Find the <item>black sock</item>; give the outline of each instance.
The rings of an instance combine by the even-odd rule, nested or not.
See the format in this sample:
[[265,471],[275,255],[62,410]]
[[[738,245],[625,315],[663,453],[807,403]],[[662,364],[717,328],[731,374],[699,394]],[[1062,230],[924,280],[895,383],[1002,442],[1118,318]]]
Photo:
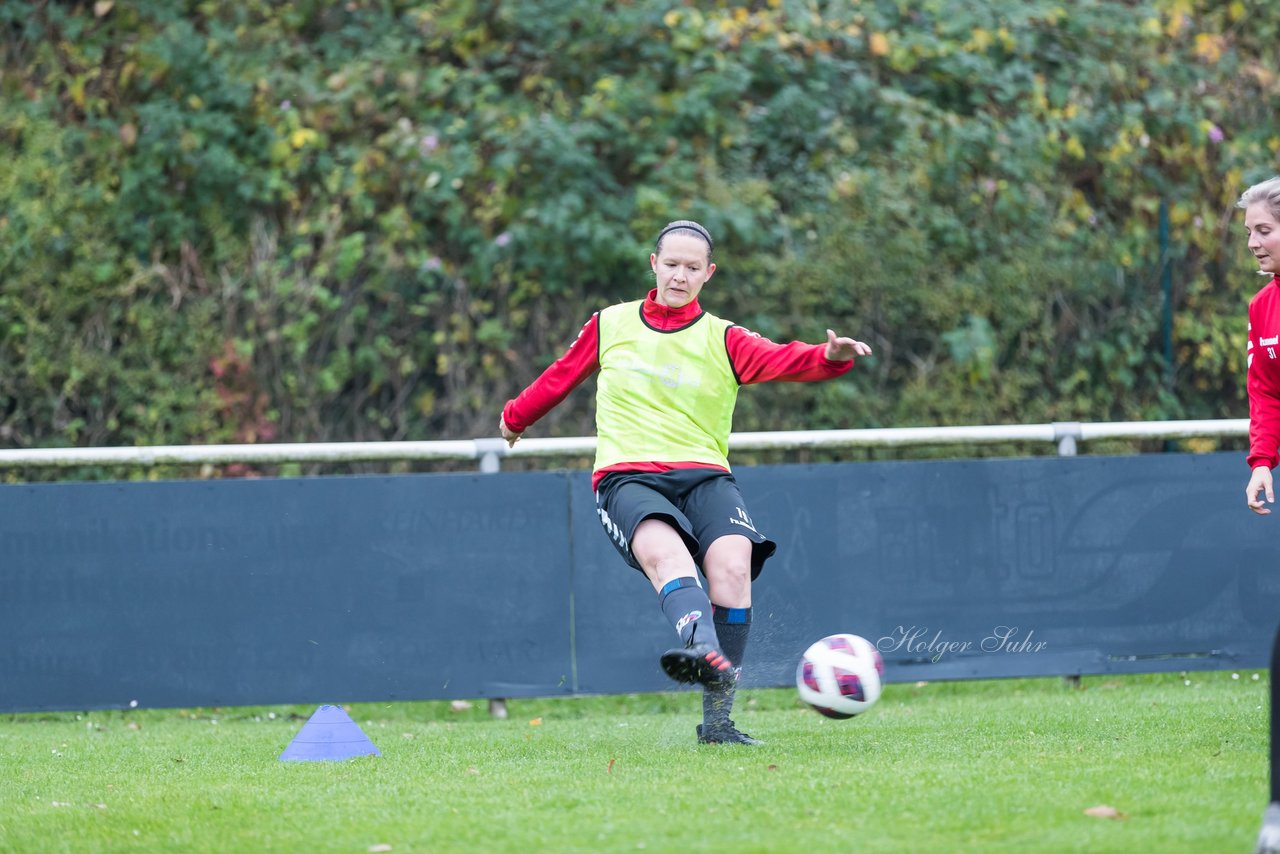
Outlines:
[[1270,683],[1270,764],[1269,768],[1270,778],[1270,802],[1280,802],[1280,682],[1277,678],[1277,669],[1280,664],[1280,628],[1278,628],[1273,644],[1269,675]]
[[712,607],[706,593],[693,577],[681,577],[668,582],[659,593],[661,608],[687,647],[696,643],[708,644],[716,649],[720,648],[712,617]]
[[[740,673],[751,624],[751,608],[729,608],[713,605],[714,622],[722,651],[735,668],[735,673]],[[731,683],[718,689],[704,689],[703,700],[704,724],[727,721],[732,708],[736,686],[736,678]]]

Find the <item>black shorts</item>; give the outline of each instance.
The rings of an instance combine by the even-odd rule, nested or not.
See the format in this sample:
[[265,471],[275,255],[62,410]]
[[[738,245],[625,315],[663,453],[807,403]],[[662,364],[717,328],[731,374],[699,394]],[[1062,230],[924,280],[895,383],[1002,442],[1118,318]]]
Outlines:
[[596,491],[597,514],[606,533],[624,560],[635,569],[641,569],[629,547],[639,523],[650,518],[659,518],[671,524],[682,536],[700,570],[708,547],[720,536],[739,533],[752,541],[751,578],[758,578],[765,561],[776,551],[776,544],[758,531],[750,517],[736,481],[730,473],[715,469],[691,468],[658,473],[616,472],[606,475],[600,482]]

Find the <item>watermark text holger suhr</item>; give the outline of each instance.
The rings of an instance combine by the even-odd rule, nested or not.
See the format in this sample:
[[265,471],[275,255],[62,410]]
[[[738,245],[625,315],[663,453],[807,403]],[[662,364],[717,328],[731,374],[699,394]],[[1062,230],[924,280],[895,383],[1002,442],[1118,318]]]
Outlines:
[[1001,625],[996,627],[986,636],[979,641],[945,639],[941,630],[931,633],[927,627],[899,626],[890,634],[879,638],[875,645],[882,652],[902,651],[919,655],[928,655],[931,662],[936,663],[948,654],[963,653],[978,651],[985,653],[1008,653],[1012,654],[1042,652],[1047,646],[1047,642],[1034,640],[1034,630],[1027,631],[1023,636],[1018,627]]

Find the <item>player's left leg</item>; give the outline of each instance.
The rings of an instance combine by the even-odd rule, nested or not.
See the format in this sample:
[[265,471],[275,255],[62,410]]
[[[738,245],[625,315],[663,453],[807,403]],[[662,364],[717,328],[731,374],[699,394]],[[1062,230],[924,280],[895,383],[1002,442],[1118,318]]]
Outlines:
[[734,667],[735,679],[721,686],[707,687],[703,696],[704,721],[698,732],[699,740],[705,743],[758,743],[758,741],[738,731],[730,718],[736,690],[737,676],[741,671],[751,624],[751,575],[754,544],[746,536],[734,534],[719,537],[708,547],[703,562],[717,635],[724,653]]
[[776,544],[758,530],[751,518],[735,479],[728,472],[703,472],[691,476],[690,488],[680,502],[681,510],[692,523],[696,540],[704,547],[694,558],[705,575],[717,635],[724,653],[734,667],[735,677],[728,685],[706,687],[704,695],[704,724],[698,728],[699,741],[706,743],[729,743],[752,744],[757,742],[737,730],[729,716],[751,625],[752,584],[759,575],[765,562],[776,551]]
[[1270,711],[1269,752],[1270,802],[1264,813],[1263,822],[1255,848],[1256,854],[1280,854],[1280,731],[1280,695],[1280,685],[1277,681],[1277,668],[1280,664],[1280,628],[1278,628],[1273,643],[1269,673]]

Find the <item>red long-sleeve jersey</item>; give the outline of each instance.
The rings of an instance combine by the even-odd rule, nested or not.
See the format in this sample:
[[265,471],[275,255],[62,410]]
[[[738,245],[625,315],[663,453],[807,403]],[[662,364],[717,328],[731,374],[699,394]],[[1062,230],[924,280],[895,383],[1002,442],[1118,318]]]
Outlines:
[[1249,419],[1250,448],[1247,462],[1251,469],[1259,465],[1277,466],[1280,446],[1280,276],[1276,276],[1250,300],[1248,311],[1247,392],[1249,404]]
[[[853,360],[835,361],[825,358],[825,344],[812,345],[797,341],[779,345],[741,326],[731,326],[726,335],[726,346],[730,364],[740,385],[772,381],[818,381],[842,375],[852,367]],[[502,418],[510,430],[521,434],[545,415],[599,368],[599,336],[598,315],[592,314],[569,349],[516,397],[504,406]],[[656,290],[651,290],[643,306],[644,317],[651,326],[663,331],[679,329],[695,321],[704,312],[696,300],[676,310],[656,302]],[[713,467],[705,463],[628,462],[593,472],[593,488],[612,470],[659,472],[680,468]]]

